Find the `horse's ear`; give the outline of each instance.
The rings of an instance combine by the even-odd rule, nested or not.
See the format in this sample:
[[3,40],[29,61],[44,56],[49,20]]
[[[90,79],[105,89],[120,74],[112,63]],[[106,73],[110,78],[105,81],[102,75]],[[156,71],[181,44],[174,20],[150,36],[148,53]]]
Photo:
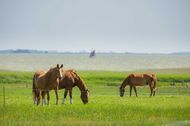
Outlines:
[[57,68],[59,68],[59,64],[57,64]]
[[62,63],[60,68],[64,67],[63,66],[63,65]]

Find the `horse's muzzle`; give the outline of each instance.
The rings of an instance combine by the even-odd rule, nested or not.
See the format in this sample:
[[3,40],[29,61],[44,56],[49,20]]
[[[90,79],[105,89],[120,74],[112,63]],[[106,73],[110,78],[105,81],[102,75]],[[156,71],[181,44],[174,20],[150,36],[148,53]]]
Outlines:
[[86,104],[89,102],[87,101],[82,102],[85,104]]
[[124,95],[124,93],[120,93],[120,97],[123,97]]
[[120,95],[120,97],[123,97],[123,95]]

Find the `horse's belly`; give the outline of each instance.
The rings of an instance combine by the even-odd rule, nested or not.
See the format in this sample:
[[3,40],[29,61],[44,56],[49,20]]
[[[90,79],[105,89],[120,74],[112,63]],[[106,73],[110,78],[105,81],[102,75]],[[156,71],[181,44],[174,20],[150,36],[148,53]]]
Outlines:
[[44,90],[46,89],[44,83],[42,79],[37,79],[37,84],[36,82],[37,86],[36,84],[37,89]]
[[61,84],[59,84],[59,89],[64,89],[65,87],[65,85]]
[[131,79],[131,84],[137,86],[142,86],[146,84],[146,80],[143,78],[133,78],[135,79]]
[[37,89],[43,90],[44,88],[43,84],[39,83],[37,83],[38,85],[37,84]]
[[56,84],[52,84],[48,86],[48,89],[51,90],[56,88],[57,87]]

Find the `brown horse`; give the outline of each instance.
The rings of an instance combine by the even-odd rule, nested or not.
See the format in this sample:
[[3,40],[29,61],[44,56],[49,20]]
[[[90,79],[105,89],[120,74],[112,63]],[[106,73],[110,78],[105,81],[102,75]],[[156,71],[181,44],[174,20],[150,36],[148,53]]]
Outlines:
[[132,87],[134,90],[137,97],[137,95],[136,86],[140,86],[149,85],[151,93],[150,94],[151,97],[152,95],[155,96],[156,85],[157,81],[156,76],[153,74],[130,74],[123,82],[120,87],[120,96],[123,97],[125,90],[125,88],[128,84],[130,87],[130,97],[132,92]]
[[72,100],[72,88],[76,86],[78,87],[81,92],[81,99],[84,104],[88,103],[89,92],[87,88],[87,87],[84,82],[76,72],[77,71],[71,70],[66,70],[68,71],[64,71],[62,72],[63,76],[62,80],[61,80],[59,85],[59,89],[65,89],[63,101],[62,103],[64,104],[64,102],[69,91],[70,101],[71,105],[73,101]]
[[[59,80],[61,80],[62,76],[62,71],[63,63],[60,67],[59,64],[57,64],[57,66],[58,67],[50,68],[48,72],[43,71],[39,71],[35,72],[34,76],[33,77],[33,90],[32,88],[34,99],[34,103],[38,105],[39,105],[40,101],[40,93],[41,91],[42,99],[42,105],[45,104],[45,94],[47,93],[49,97],[49,91],[53,89],[55,90],[56,98],[56,104],[58,104],[58,94]],[[48,103],[49,105],[49,101],[48,99]],[[46,98],[49,99],[49,98],[50,97]]]

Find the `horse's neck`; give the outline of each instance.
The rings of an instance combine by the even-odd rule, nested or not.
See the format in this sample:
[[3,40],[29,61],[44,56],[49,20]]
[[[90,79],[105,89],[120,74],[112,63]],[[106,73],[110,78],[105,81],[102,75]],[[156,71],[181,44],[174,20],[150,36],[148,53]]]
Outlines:
[[76,83],[77,87],[79,88],[81,92],[84,91],[88,90],[87,89],[87,88],[83,81],[81,80],[77,80]]
[[48,81],[48,83],[51,83],[56,82],[57,78],[57,77],[52,74],[55,74],[51,71],[48,71],[45,76]]
[[83,81],[73,69],[71,72],[71,73],[75,81],[75,85],[78,87],[81,92],[84,91],[88,90],[87,89],[87,88],[84,82]]
[[121,86],[123,88],[125,88],[128,84],[129,77],[127,77],[123,82]]

